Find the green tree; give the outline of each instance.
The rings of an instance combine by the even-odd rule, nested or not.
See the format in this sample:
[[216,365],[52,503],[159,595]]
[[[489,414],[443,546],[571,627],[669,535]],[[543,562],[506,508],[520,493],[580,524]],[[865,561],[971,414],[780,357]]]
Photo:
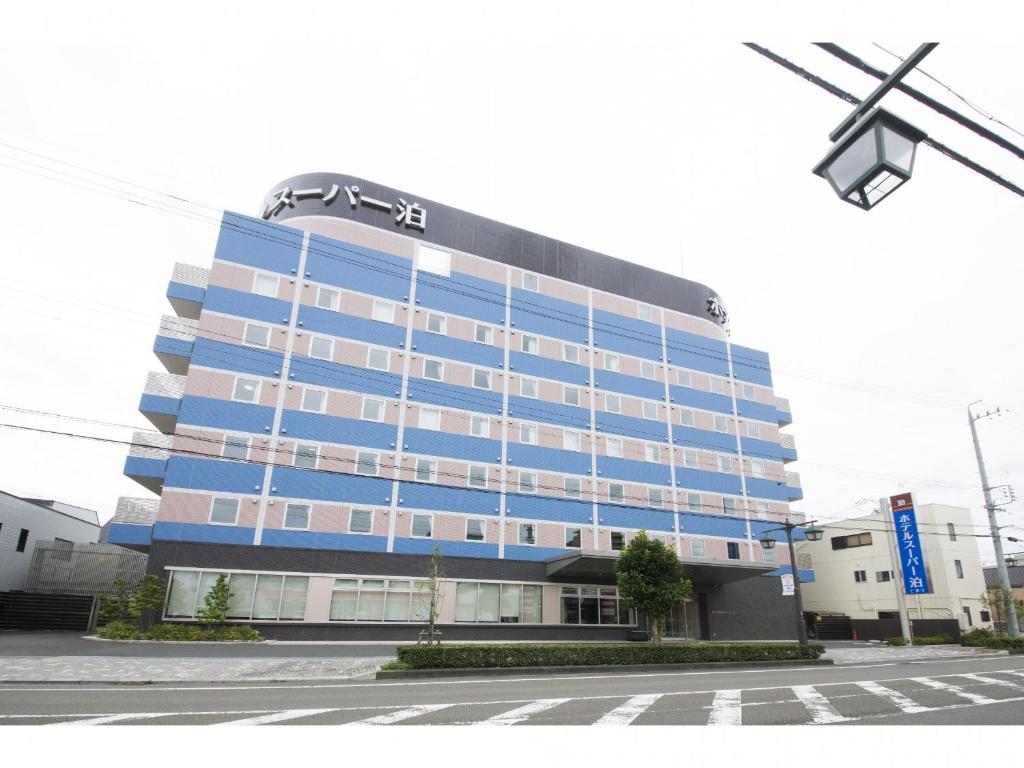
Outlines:
[[134,605],[139,615],[139,625],[140,631],[145,632],[162,616],[166,591],[165,581],[159,576],[148,574],[136,587],[133,594]]
[[1001,586],[988,587],[987,592],[983,593],[980,598],[983,608],[990,611],[994,622],[1007,623],[1008,605],[1011,600],[1014,604],[1019,624],[1024,621],[1024,600],[1014,600],[1004,592]]
[[649,538],[645,530],[641,530],[621,552],[616,565],[616,576],[620,596],[630,601],[634,608],[644,615],[653,641],[659,644],[661,640],[661,627],[673,608],[682,600],[689,596],[692,590],[692,583],[683,577],[682,565],[673,551],[666,547],[662,541]]
[[117,578],[114,582],[115,594],[99,594],[99,618],[105,623],[121,622],[132,623],[140,614],[133,598],[133,591],[125,580]]
[[440,611],[442,602],[441,581],[445,574],[443,559],[439,546],[435,546],[428,565],[427,577],[424,583],[425,597],[429,599],[427,615],[427,645],[433,645],[436,639],[435,634],[436,621]]
[[232,594],[226,574],[220,574],[210,591],[204,598],[204,606],[197,611],[197,620],[206,626],[219,627],[225,624]]

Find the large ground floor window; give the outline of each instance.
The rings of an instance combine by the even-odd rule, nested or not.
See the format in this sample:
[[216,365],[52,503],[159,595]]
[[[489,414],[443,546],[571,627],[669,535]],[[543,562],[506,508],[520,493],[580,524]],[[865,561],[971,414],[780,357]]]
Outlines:
[[542,587],[537,585],[481,583],[470,582],[458,582],[456,588],[455,622],[500,623],[542,623]]
[[428,582],[373,578],[335,578],[330,609],[330,621],[424,622],[429,619],[430,595]]
[[[304,620],[308,587],[308,577],[276,574],[254,574],[232,573],[226,574],[231,592],[227,618],[234,620]],[[165,618],[198,618],[205,604],[205,599],[222,573],[211,571],[172,571],[169,592],[165,609]]]
[[631,625],[635,624],[635,616],[632,609],[625,600],[620,599],[616,587],[561,587],[561,623],[566,624],[603,625],[608,624]]

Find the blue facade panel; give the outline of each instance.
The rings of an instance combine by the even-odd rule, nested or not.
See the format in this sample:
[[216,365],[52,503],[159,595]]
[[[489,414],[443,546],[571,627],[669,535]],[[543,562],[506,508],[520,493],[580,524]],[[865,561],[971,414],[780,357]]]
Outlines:
[[[273,423],[275,409],[272,407],[191,395],[186,395],[182,398],[178,421],[183,424],[233,431],[268,434]],[[207,451],[212,452],[218,450],[215,446]]]
[[278,376],[282,367],[283,357],[282,353],[260,348],[244,346],[199,337],[195,341],[191,361],[192,365],[269,377]]
[[152,413],[178,416],[181,400],[182,399],[148,394],[143,394],[141,398],[138,410],[143,413]]
[[505,545],[505,559],[518,560],[543,561],[555,557],[564,555],[570,550],[563,548],[551,548],[521,545]]
[[395,537],[393,551],[399,553],[430,555],[437,546],[443,556],[458,557],[486,558],[493,559],[498,557],[498,545],[479,542],[470,542],[414,538],[403,538]]
[[501,441],[448,433],[440,431],[406,427],[404,434],[404,449],[412,453],[440,456],[484,463],[499,463],[501,455]]
[[597,460],[598,475],[606,479],[611,478],[632,481],[647,484],[667,486],[671,484],[671,471],[668,466],[656,463],[624,459],[598,455]]
[[712,472],[676,466],[676,477],[677,485],[686,489],[699,490],[730,495],[741,495],[741,481],[739,475]]
[[792,417],[790,411],[776,408],[775,413],[775,420],[781,427],[792,423]]
[[652,400],[662,401],[664,397],[664,385],[660,382],[603,370],[595,369],[595,387],[602,389]]
[[737,403],[738,414],[750,419],[768,422],[774,424],[777,422],[777,410],[774,405],[770,405],[738,398]]
[[600,525],[607,527],[617,527],[643,529],[654,531],[670,532],[674,531],[674,513],[619,505],[598,504]]
[[303,439],[383,449],[394,449],[397,437],[397,427],[391,424],[332,416],[322,414],[283,409],[280,434],[292,439]]
[[748,477],[746,482],[748,494],[753,497],[783,501],[788,501],[791,497],[791,489],[782,482],[773,480]]
[[171,281],[168,285],[166,296],[171,299],[177,299],[202,303],[205,295],[205,289],[201,287]]
[[407,508],[457,512],[480,515],[498,515],[500,501],[499,494],[494,491],[449,487],[431,484],[402,482],[399,487],[399,504]]
[[499,368],[503,366],[504,354],[501,348],[491,345],[449,337],[445,335],[425,331],[415,330],[412,339],[414,352],[426,356],[433,356],[457,360],[479,366],[494,368]]
[[125,476],[135,477],[165,478],[167,470],[167,461],[163,459],[157,459],[128,456],[125,463],[124,472]]
[[258,219],[226,211],[223,216],[215,252],[215,259],[251,266],[263,270],[293,276],[297,268],[303,237],[302,231]]
[[230,289],[216,285],[210,285],[207,289],[203,309],[208,311],[237,316],[275,325],[280,325],[290,319],[292,303],[247,292]]
[[732,414],[732,402],[730,397],[723,395],[670,384],[670,396],[676,405],[716,412],[726,414]]
[[797,452],[795,448],[788,448],[784,446],[780,446],[781,453],[783,461],[794,461],[798,459]]
[[277,466],[273,469],[271,487],[277,490],[272,492],[278,497],[338,502],[348,502],[378,506],[390,504],[392,481],[387,479]]
[[458,315],[475,319],[491,324],[503,325],[505,318],[505,285],[463,273],[453,272],[449,278],[443,276],[421,271],[417,277],[417,287],[416,298],[420,306],[445,312],[454,311]]
[[666,428],[663,422],[644,419],[639,419],[603,411],[596,411],[596,424],[599,431],[643,440],[661,442],[667,442]]
[[371,552],[385,552],[387,547],[387,537],[366,535],[275,529],[264,529],[261,536],[261,546],[330,550],[341,550]]
[[173,455],[168,459],[165,487],[247,494],[257,493],[262,485],[264,470],[262,465],[214,459],[202,459],[177,455]]
[[158,335],[155,339],[153,350],[155,354],[187,358],[191,357],[193,350],[193,342],[185,340]]
[[523,420],[544,422],[564,426],[578,430],[589,430],[590,422],[590,411],[583,408],[530,398],[526,398],[519,396],[509,396],[508,415]]
[[662,359],[661,326],[649,322],[627,317],[602,310],[596,309],[593,311],[594,329],[594,346],[603,349],[607,349],[630,355],[658,361]]
[[741,539],[746,539],[746,519],[731,516],[702,514],[698,513],[679,513],[680,532],[694,536],[711,536],[724,538]]
[[510,370],[522,375],[549,379],[577,385],[582,387],[587,385],[589,376],[589,368],[584,366],[552,359],[533,354],[511,351],[510,356]]
[[588,310],[586,306],[514,287],[512,291],[511,323],[516,330],[530,332],[583,344],[588,342]]
[[527,467],[545,469],[552,471],[583,475],[589,473],[591,465],[591,456],[589,452],[585,453],[510,442],[507,455],[509,466]]
[[255,529],[246,527],[159,521],[154,524],[152,538],[156,540],[185,541],[211,543],[250,545],[254,544]]
[[407,301],[411,283],[411,260],[376,250],[311,234],[306,263],[306,271],[310,280],[338,286],[354,291],[383,297],[396,301]]
[[781,461],[783,456],[781,444],[768,441],[741,436],[741,445],[745,456],[749,458],[766,459],[770,460]]
[[119,545],[150,545],[153,535],[153,526],[149,525],[118,523],[111,523],[107,531],[107,543]]
[[593,523],[591,503],[569,499],[527,494],[508,494],[506,500],[506,514],[510,517],[524,519],[541,520],[589,525]]
[[736,436],[732,434],[693,428],[674,424],[672,428],[673,438],[679,447],[688,448],[693,448],[737,454]]
[[768,387],[772,387],[772,380],[769,357],[768,353],[739,345],[733,344],[731,348],[734,378]]
[[714,339],[666,327],[666,349],[669,362],[676,366],[697,370],[721,376],[728,376],[728,365],[725,342]]
[[486,413],[497,414],[501,412],[502,396],[491,391],[449,384],[432,380],[410,377],[408,381],[408,400],[420,403],[426,403],[459,408]]
[[298,320],[306,332],[319,333],[361,341],[372,345],[393,348],[399,348],[405,341],[405,328],[399,325],[306,305],[301,305],[298,310]]

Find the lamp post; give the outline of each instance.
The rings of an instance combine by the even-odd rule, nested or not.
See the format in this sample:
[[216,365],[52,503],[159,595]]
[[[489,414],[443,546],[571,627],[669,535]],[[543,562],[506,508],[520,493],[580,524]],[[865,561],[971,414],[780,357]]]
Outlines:
[[814,521],[796,524],[792,523],[787,519],[780,527],[764,530],[760,543],[763,549],[770,550],[774,548],[776,540],[768,534],[778,531],[785,531],[788,545],[794,584],[794,591],[798,638],[799,644],[803,647],[807,646],[807,638],[806,625],[804,619],[799,577],[792,535],[793,530],[797,528],[806,528],[805,535],[808,541],[817,541],[821,539],[824,533],[823,529],[814,526]]

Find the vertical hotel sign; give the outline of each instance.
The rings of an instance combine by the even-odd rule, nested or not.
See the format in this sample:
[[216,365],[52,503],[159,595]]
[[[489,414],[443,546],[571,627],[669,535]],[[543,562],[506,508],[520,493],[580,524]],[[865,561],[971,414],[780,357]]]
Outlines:
[[891,508],[895,524],[897,547],[899,553],[905,592],[907,594],[926,594],[929,590],[923,556],[921,549],[912,494],[906,493],[890,497]]

